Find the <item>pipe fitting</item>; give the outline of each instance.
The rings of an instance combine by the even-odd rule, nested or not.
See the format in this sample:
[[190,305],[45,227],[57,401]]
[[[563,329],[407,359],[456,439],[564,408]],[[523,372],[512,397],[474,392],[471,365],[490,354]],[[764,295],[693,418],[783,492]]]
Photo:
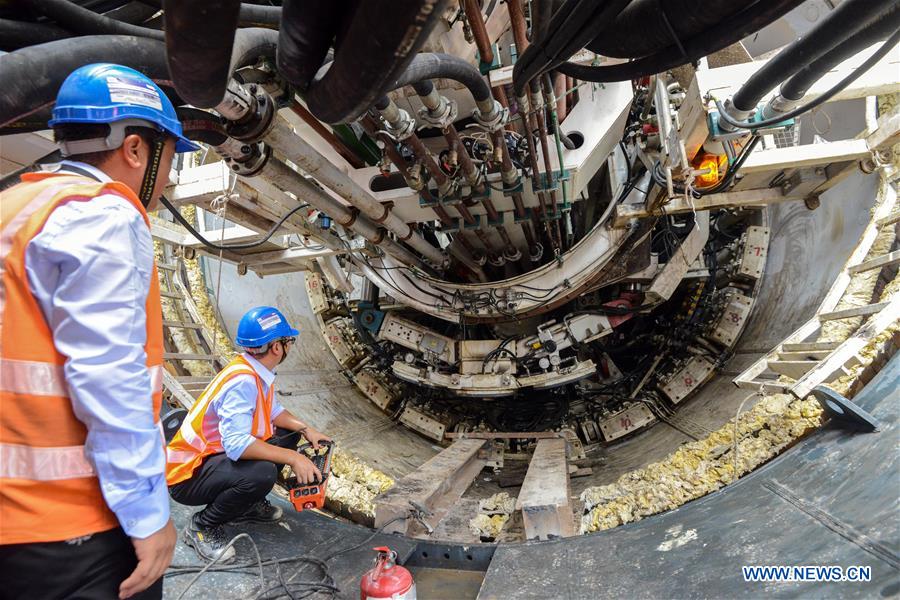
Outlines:
[[488,257],[488,262],[493,266],[497,267],[501,267],[506,264],[506,260],[502,254],[496,253],[498,254],[493,254]]
[[479,267],[483,267],[487,262],[487,258],[486,253],[476,248],[471,254],[473,260]]
[[521,259],[522,255],[520,250],[514,246],[510,245],[505,248],[503,254],[506,261],[511,262],[516,262]]
[[[418,113],[419,118],[426,123],[436,128],[443,130],[453,124],[456,120],[458,116],[458,106],[456,101],[448,99],[442,96],[438,96],[440,99],[438,106],[431,110],[427,104],[420,109]],[[425,97],[422,97],[424,103]]]
[[529,258],[531,262],[538,262],[542,257],[544,251],[543,246],[540,242],[535,242],[534,245],[529,248]]
[[241,119],[236,121],[230,120],[226,127],[227,133],[233,138],[244,141],[256,141],[262,139],[273,127],[277,110],[274,100],[260,85],[249,85],[248,90],[253,100],[249,109]]
[[[266,165],[271,156],[272,151],[271,148],[262,142],[250,145],[243,144],[239,149],[240,154],[236,155],[225,156],[224,161],[231,171],[240,176],[247,177],[251,177],[257,175]],[[225,144],[217,147],[218,151],[221,147],[224,153]],[[230,143],[228,147],[233,147]]]
[[481,108],[481,103],[473,112],[473,119],[481,126],[485,129],[490,132],[498,131],[504,127],[508,121],[509,117],[509,109],[501,105],[498,101],[491,99],[489,107],[485,110]]
[[783,114],[792,110],[798,105],[798,101],[793,100],[786,98],[779,93],[771,99],[767,103],[762,110],[762,118],[767,120],[772,118],[776,118]]
[[[396,141],[404,141],[413,135],[416,130],[416,121],[411,117],[407,111],[400,109],[392,102],[390,106],[397,110],[391,112],[388,108],[381,112],[385,118],[387,131]],[[387,118],[389,114],[393,118]]]
[[[736,108],[733,103],[731,97],[725,101],[724,106],[725,112],[735,120],[742,121],[749,117],[753,112],[753,110],[748,111],[744,111]],[[732,133],[738,130],[737,128],[732,126],[731,124],[720,118],[718,121],[719,128],[724,132]]]

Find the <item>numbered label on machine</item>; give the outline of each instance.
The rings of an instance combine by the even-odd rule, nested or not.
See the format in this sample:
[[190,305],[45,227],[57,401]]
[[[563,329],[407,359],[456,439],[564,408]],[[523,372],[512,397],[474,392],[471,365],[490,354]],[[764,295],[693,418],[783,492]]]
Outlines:
[[624,410],[605,418],[600,421],[600,428],[604,441],[609,442],[624,436],[653,422],[657,419],[650,410],[643,404],[638,403],[632,405]]
[[704,356],[694,356],[660,386],[660,390],[676,405],[683,400],[692,392],[704,383],[714,370],[714,364]]

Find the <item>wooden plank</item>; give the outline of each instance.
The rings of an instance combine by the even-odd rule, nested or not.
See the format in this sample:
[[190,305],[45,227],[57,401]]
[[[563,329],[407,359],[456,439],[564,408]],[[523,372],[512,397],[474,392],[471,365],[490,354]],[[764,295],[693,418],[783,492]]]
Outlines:
[[887,266],[891,266],[900,263],[900,250],[897,250],[873,259],[871,259],[857,265],[852,266],[849,270],[850,274],[855,274],[866,271]]
[[424,528],[413,519],[393,520],[409,515],[412,501],[432,512],[432,516],[426,519],[433,528],[459,499],[485,465],[486,460],[478,458],[478,452],[486,445],[486,440],[464,439],[455,442],[415,470],[397,481],[393,487],[375,499],[375,528],[384,527],[385,533],[398,533],[421,536],[425,533]]
[[839,346],[840,342],[806,342],[802,343],[788,343],[782,344],[782,350],[786,352],[823,351],[829,351],[833,350]]
[[886,225],[890,225],[895,223],[900,222],[900,209],[876,221],[876,226],[881,227]]
[[175,400],[188,411],[194,403],[195,399],[182,385],[177,378],[170,374],[167,370],[163,369],[163,383],[164,389],[168,391]]
[[542,439],[538,443],[517,500],[516,509],[521,511],[525,529],[526,539],[550,539],[554,537],[569,537],[575,535],[573,514],[569,496],[569,475],[566,452],[566,442],[562,439]]
[[870,315],[879,312],[887,306],[886,302],[878,303],[839,310],[820,314],[819,318],[821,322]]
[[543,432],[466,432],[460,433],[454,432],[446,433],[444,437],[448,439],[479,439],[483,440],[494,439],[554,439],[563,437],[562,433],[545,431]]
[[651,210],[642,205],[620,205],[615,208],[613,227],[625,227],[631,219],[637,219],[663,215],[680,214],[724,208],[743,207],[760,207],[771,203],[801,200],[803,196],[786,196],[779,187],[773,188],[757,189],[711,194],[689,201],[682,198],[676,198],[659,208]]
[[795,383],[790,389],[790,393],[799,398],[803,398],[810,393],[814,387],[825,381],[850,362],[854,360],[858,352],[871,340],[900,318],[900,293],[895,293],[885,305],[883,309],[865,323],[856,333],[846,340],[825,359]]
[[776,360],[768,362],[768,368],[775,372],[795,380],[799,379],[819,363],[816,361],[789,361]]
[[203,326],[197,323],[191,323],[175,321],[169,321],[163,320],[163,326],[172,328],[195,329],[201,329]]
[[814,361],[823,359],[829,355],[831,350],[809,350],[807,351],[793,351],[795,352],[784,351],[780,352],[778,356],[780,361],[803,361],[814,360]]

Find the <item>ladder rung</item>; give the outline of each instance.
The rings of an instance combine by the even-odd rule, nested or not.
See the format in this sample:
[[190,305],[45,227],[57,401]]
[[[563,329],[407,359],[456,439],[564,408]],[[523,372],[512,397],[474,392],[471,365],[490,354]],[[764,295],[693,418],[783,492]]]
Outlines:
[[879,227],[896,223],[900,220],[900,211],[896,211],[891,214],[876,221],[876,225]]
[[214,355],[206,354],[180,353],[172,353],[166,352],[163,356],[164,359],[169,360],[200,360],[213,361],[217,359]]
[[820,351],[829,351],[833,350],[839,346],[841,342],[806,342],[802,343],[787,343],[782,345],[782,350],[785,352]]
[[799,379],[817,365],[819,361],[786,361],[774,360],[768,362],[768,368],[773,371],[791,378],[795,380]]
[[163,297],[177,299],[181,299],[182,297],[180,294],[172,292],[166,291],[160,291],[160,295]]
[[849,267],[848,271],[851,275],[870,270],[900,263],[900,250],[897,250],[873,259]]
[[174,321],[163,321],[163,326],[173,328],[196,329],[202,329],[203,325],[196,323],[190,323]]
[[819,316],[820,321],[827,321],[875,314],[879,312],[888,305],[888,301],[874,304],[850,308],[821,314]]
[[209,383],[213,378],[209,376],[180,376],[175,378],[179,383],[186,384],[201,384],[205,385]]
[[175,265],[168,263],[157,263],[157,267],[158,269],[171,271],[176,271],[178,267]]
[[778,360],[788,361],[822,360],[830,354],[830,350],[810,350],[808,351],[782,352],[778,353]]

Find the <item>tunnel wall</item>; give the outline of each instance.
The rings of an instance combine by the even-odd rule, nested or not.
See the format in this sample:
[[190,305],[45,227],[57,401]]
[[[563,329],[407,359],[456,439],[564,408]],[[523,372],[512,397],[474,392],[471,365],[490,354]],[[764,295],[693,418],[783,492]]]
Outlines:
[[[857,172],[822,196],[820,207],[812,212],[799,202],[772,205],[766,210],[771,236],[765,274],[753,313],[734,355],[721,372],[681,408],[675,418],[689,421],[692,431],[714,430],[731,418],[748,392],[736,388],[730,380],[813,315],[817,307],[859,239],[876,196],[878,176],[865,176]],[[394,422],[378,409],[345,378],[323,340],[306,296],[302,274],[268,276],[262,279],[251,273],[240,277],[232,265],[225,265],[222,275],[220,307],[230,334],[244,310],[258,304],[274,304],[283,310],[301,332],[299,342],[279,372],[278,389],[282,403],[317,427],[336,437],[341,445],[396,478],[415,468],[439,450],[438,446]],[[658,423],[644,432],[599,452],[601,463],[592,476],[573,480],[573,493],[579,493],[585,487],[613,482],[623,473],[661,459],[691,437],[665,423]],[[217,268],[215,261],[209,261],[214,282]]]

